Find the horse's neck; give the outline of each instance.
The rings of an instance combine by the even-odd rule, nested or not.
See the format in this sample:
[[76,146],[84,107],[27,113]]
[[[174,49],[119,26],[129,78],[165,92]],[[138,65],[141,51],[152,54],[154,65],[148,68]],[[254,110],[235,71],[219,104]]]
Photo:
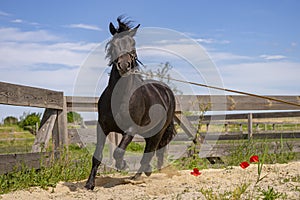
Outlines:
[[[133,88],[134,88],[134,83],[135,85],[137,80],[138,82],[138,79],[136,75],[130,75],[126,77],[122,77],[120,76],[118,71],[116,67],[114,66],[113,66],[110,74],[109,83],[108,87],[112,90],[116,89],[121,92],[126,94],[127,93]],[[117,84],[122,78],[122,80],[117,86]],[[117,87],[119,88],[114,88]]]
[[119,74],[117,69],[116,66],[114,66],[113,64],[112,69],[110,73],[110,76],[108,86],[109,87],[113,89],[115,85],[116,85],[118,81],[121,77]]

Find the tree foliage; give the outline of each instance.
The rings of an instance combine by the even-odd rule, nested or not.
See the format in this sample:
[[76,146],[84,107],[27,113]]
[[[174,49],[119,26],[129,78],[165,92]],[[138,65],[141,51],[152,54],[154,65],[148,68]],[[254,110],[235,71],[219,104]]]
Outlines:
[[40,125],[41,119],[41,113],[24,113],[19,123],[19,126],[25,130],[27,130],[31,132],[32,134],[36,134],[37,125],[39,127]]
[[67,122],[70,123],[77,123],[77,124],[81,123],[83,119],[82,118],[80,114],[76,112],[68,112],[67,115]]
[[5,118],[4,121],[4,125],[16,125],[18,123],[18,119],[17,118],[12,116],[9,116]]
[[147,65],[142,71],[146,74],[147,74],[146,78],[154,79],[159,81],[162,82],[163,82],[169,86],[175,94],[182,94],[182,90],[181,92],[177,87],[171,80],[171,71],[173,67],[170,63],[171,62],[164,62],[166,63],[161,63],[153,69],[147,69]]

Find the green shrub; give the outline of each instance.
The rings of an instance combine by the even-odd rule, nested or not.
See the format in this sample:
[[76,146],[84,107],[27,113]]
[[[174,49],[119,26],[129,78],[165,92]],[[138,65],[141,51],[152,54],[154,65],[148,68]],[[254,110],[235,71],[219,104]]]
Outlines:
[[9,116],[5,118],[4,121],[4,125],[16,125],[18,123],[18,119],[17,118],[12,116]]
[[137,152],[143,152],[144,150],[144,145],[140,144],[136,142],[132,142],[127,146],[126,151]]
[[88,177],[91,168],[91,164],[90,159],[91,157],[89,152],[85,149],[79,149],[75,148],[71,147],[69,153],[66,152],[62,153],[61,157],[53,162],[50,166],[43,166],[39,169],[30,169],[24,166],[23,166],[22,170],[18,170],[6,174],[0,175],[0,194],[2,194],[17,190],[24,189],[31,187],[37,186],[43,188],[51,187],[55,187],[58,182],[63,181],[67,182],[70,181],[79,181],[84,179]]
[[82,119],[83,120],[80,114],[76,112],[68,112],[67,115],[67,122],[70,123],[79,123],[77,124],[81,123]]
[[31,132],[32,134],[36,134],[36,129],[38,125],[39,128],[40,124],[41,120],[40,121],[41,113],[33,113],[27,114],[25,112],[21,118],[21,121],[19,122],[19,126],[25,130],[27,130]]

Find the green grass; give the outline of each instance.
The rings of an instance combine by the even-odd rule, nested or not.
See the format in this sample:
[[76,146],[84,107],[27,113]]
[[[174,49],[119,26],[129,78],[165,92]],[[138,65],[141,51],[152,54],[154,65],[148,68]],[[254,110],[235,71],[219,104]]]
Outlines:
[[264,200],[268,200],[283,199],[287,199],[287,195],[284,193],[276,192],[273,187],[270,186],[269,185],[267,190],[261,189],[259,189],[259,190],[261,194],[261,198]]
[[26,131],[16,125],[7,125],[3,126],[4,125],[0,126],[0,154],[15,153],[23,153],[30,152],[35,138],[34,134],[33,136],[29,131]]
[[[90,145],[82,149],[74,145],[69,145],[68,155],[65,151],[61,158],[57,160],[47,167],[43,165],[40,170],[26,168],[25,165],[22,170],[9,173],[4,175],[0,175],[0,194],[21,189],[25,189],[34,186],[38,186],[44,188],[55,186],[60,181],[79,181],[88,177],[91,167],[91,158],[96,145]],[[269,140],[249,140],[227,141],[218,141],[218,143],[227,143],[232,144],[231,155],[221,158],[226,164],[211,165],[207,159],[203,158],[199,158],[197,153],[190,157],[183,157],[171,163],[178,169],[192,169],[196,167],[199,169],[216,168],[225,168],[229,166],[237,166],[241,162],[253,155],[257,155],[261,157],[264,153],[264,150],[271,144],[277,143],[277,153],[266,154],[264,163],[285,163],[300,158],[300,154],[292,152],[292,147],[290,151],[283,150],[283,143],[287,143],[290,141],[285,139]],[[0,153],[7,153],[13,151],[22,151],[26,152],[30,151],[34,139],[33,135],[15,126],[4,127],[0,125]],[[238,199],[244,192],[249,185],[245,184],[237,187],[232,191],[228,191],[222,194],[218,194],[211,190],[199,190],[209,199]],[[127,148],[127,154],[141,153],[144,149],[144,143],[136,143],[132,142]],[[261,196],[271,195],[275,196],[282,195],[269,188],[268,190],[261,190]],[[103,153],[106,158],[109,154],[109,149],[106,143]],[[299,176],[285,181],[299,181]]]
[[0,136],[1,140],[3,137],[2,133],[6,133],[4,134],[11,133],[17,133],[15,134],[21,133],[20,136],[23,137],[27,137],[31,135],[32,137],[32,135],[29,131],[25,131],[17,125],[0,125],[0,130],[1,138]]
[[227,165],[239,165],[239,163],[244,160],[243,159],[251,157],[252,155],[256,155],[261,156],[263,155],[266,148],[270,149],[272,145],[275,153],[268,153],[266,156],[265,163],[269,164],[278,163],[285,163],[299,159],[299,153],[295,153],[292,148],[291,146],[289,150],[283,149],[283,143],[287,143],[291,140],[285,140],[281,139],[277,140],[271,139],[273,140],[245,140],[241,142],[242,141],[232,141],[232,147],[230,155],[223,158]]
[[200,191],[204,196],[206,199],[207,200],[237,200],[241,199],[242,196],[246,191],[250,185],[249,183],[244,183],[239,186],[238,186],[231,191],[226,191],[222,193],[216,193],[212,188],[206,189],[201,188]]
[[14,139],[7,141],[0,141],[0,154],[17,153],[24,153],[29,152],[31,151],[34,140],[33,138],[29,138],[29,139],[22,140]]
[[142,143],[132,142],[127,146],[126,151],[133,152],[135,152],[140,153],[144,151],[145,145],[144,143],[140,144]]
[[293,148],[291,144],[290,149],[283,148],[283,144],[289,144],[295,140],[287,139],[254,139],[252,140],[242,140],[222,141],[218,141],[218,144],[226,144],[231,146],[229,156],[225,156],[221,158],[224,164],[210,164],[206,158],[199,158],[197,151],[194,145],[190,146],[191,152],[196,152],[190,157],[183,157],[173,162],[174,166],[180,169],[192,169],[196,167],[200,169],[213,168],[225,168],[229,166],[238,166],[242,161],[247,160],[253,155],[257,155],[261,158],[265,153],[266,148],[271,149],[276,153],[269,152],[265,157],[265,163],[268,164],[281,163],[285,163],[298,160],[300,159],[300,153],[293,152]]
[[24,166],[23,166],[22,170],[9,173],[8,174],[0,175],[0,194],[2,194],[21,189],[24,189],[35,186],[38,186],[42,188],[53,187],[60,181],[79,181],[88,177],[91,167],[91,157],[89,152],[85,149],[81,149],[75,146],[70,145],[69,148],[69,154],[63,153],[61,158],[52,163],[49,167],[43,166],[39,170],[34,169],[30,169]]

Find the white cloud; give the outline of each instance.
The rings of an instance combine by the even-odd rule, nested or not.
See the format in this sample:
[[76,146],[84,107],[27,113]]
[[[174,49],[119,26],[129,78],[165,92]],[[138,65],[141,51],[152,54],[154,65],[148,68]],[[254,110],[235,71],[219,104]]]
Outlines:
[[[94,53],[97,57],[96,61],[92,63],[94,67],[87,65],[91,62],[86,60],[89,54],[94,51],[99,44],[98,43],[80,42],[60,42],[64,39],[43,30],[35,31],[24,31],[13,28],[1,28],[0,33],[4,35],[0,39],[0,80],[6,82],[50,89],[52,90],[63,91],[65,95],[73,95],[77,80],[81,71],[81,80],[83,78],[87,79],[91,82],[98,83],[97,77],[102,75],[97,73],[104,69],[100,67],[106,67],[106,62],[95,62],[101,60],[101,55]],[[13,113],[8,107],[7,111],[1,112],[0,117],[1,118],[7,113]],[[82,66],[89,67],[89,74],[82,73],[84,67]],[[102,90],[94,90],[95,95],[99,95]],[[94,75],[96,77],[92,81],[90,75]],[[85,84],[89,82],[84,82],[81,84]],[[0,108],[2,111],[3,107]]]
[[218,52],[213,51],[209,52],[210,57],[211,55],[212,60],[216,62],[227,61],[235,61],[240,60],[238,61],[245,60],[252,60],[253,58],[249,56],[239,55],[231,53],[225,52]]
[[71,66],[80,66],[88,54],[93,48],[92,47],[98,44],[78,43],[72,43],[74,44],[66,43],[56,43],[51,45],[38,43],[20,43],[10,42],[6,43],[2,42],[0,48],[0,55],[1,53],[0,62],[0,66],[7,68],[17,68],[32,67],[41,63]]
[[[138,54],[156,61],[161,60],[161,62],[168,61],[176,68],[185,69],[180,71],[187,77],[192,78],[194,74],[188,70],[187,65],[182,62],[182,60],[189,62],[195,61],[194,63],[201,66],[201,72],[204,79],[210,80],[212,75],[219,76],[224,80],[225,87],[259,94],[280,94],[284,95],[291,94],[299,94],[300,90],[300,87],[294,84],[299,81],[300,67],[300,63],[294,62],[288,62],[287,57],[283,55],[263,55],[260,57],[271,62],[266,62],[262,61],[256,57],[241,55],[229,52],[218,51],[215,49],[205,49],[196,43],[186,39],[172,39],[156,40],[152,38],[153,45],[149,44],[143,45],[142,41],[138,41]],[[214,68],[213,64],[208,63],[210,58],[217,65],[218,71],[213,72]],[[208,84],[216,85],[217,83],[212,82]],[[195,82],[202,82],[199,78]],[[206,57],[208,53],[210,57]]]
[[272,62],[262,62],[242,63],[220,66],[219,69],[225,84],[225,87],[228,87],[232,89],[241,89],[239,90],[260,94],[280,94],[284,95],[293,94],[299,94],[300,90],[299,85],[295,84],[299,81],[300,67],[300,63],[291,62],[283,61],[276,61]]
[[232,43],[228,40],[217,40],[209,38],[199,38],[194,40],[196,40],[196,41],[202,44],[229,44]]
[[0,42],[39,42],[52,41],[56,41],[60,38],[44,30],[32,31],[21,31],[20,29],[14,28],[0,28],[0,33],[1,37],[0,38]]
[[279,60],[287,58],[286,56],[282,55],[261,55],[260,57],[266,60]]
[[207,44],[211,44],[215,42],[215,40],[214,39],[210,39],[198,38],[200,39],[195,39],[197,42]]
[[84,24],[80,23],[81,24],[74,24],[66,25],[66,27],[73,28],[77,28],[89,30],[100,31],[101,31],[103,30],[99,27],[95,25]]
[[297,46],[297,42],[292,42],[291,45],[292,47],[296,47]]
[[0,11],[0,16],[9,16],[12,15],[6,12]]
[[29,85],[34,87],[38,87],[50,89],[52,90],[63,91],[69,94],[71,94],[73,89],[73,85],[78,69],[69,69],[49,70],[41,71],[37,70],[35,71],[24,69],[20,68],[22,69],[5,70],[1,70],[1,81],[14,83],[15,84]]
[[0,28],[0,36],[1,34],[0,43],[0,66],[3,70],[3,68],[28,68],[43,64],[48,65],[55,64],[56,66],[63,65],[72,67],[76,66],[80,66],[90,51],[94,49],[98,45],[97,43],[77,42],[73,43],[59,42],[63,39],[44,30],[32,31],[22,31],[18,29],[14,28]]
[[21,19],[15,19],[10,21],[13,23],[21,23],[25,22]]
[[20,19],[16,19],[9,21],[13,23],[24,24],[36,26],[39,26],[41,24],[34,22],[30,22]]

